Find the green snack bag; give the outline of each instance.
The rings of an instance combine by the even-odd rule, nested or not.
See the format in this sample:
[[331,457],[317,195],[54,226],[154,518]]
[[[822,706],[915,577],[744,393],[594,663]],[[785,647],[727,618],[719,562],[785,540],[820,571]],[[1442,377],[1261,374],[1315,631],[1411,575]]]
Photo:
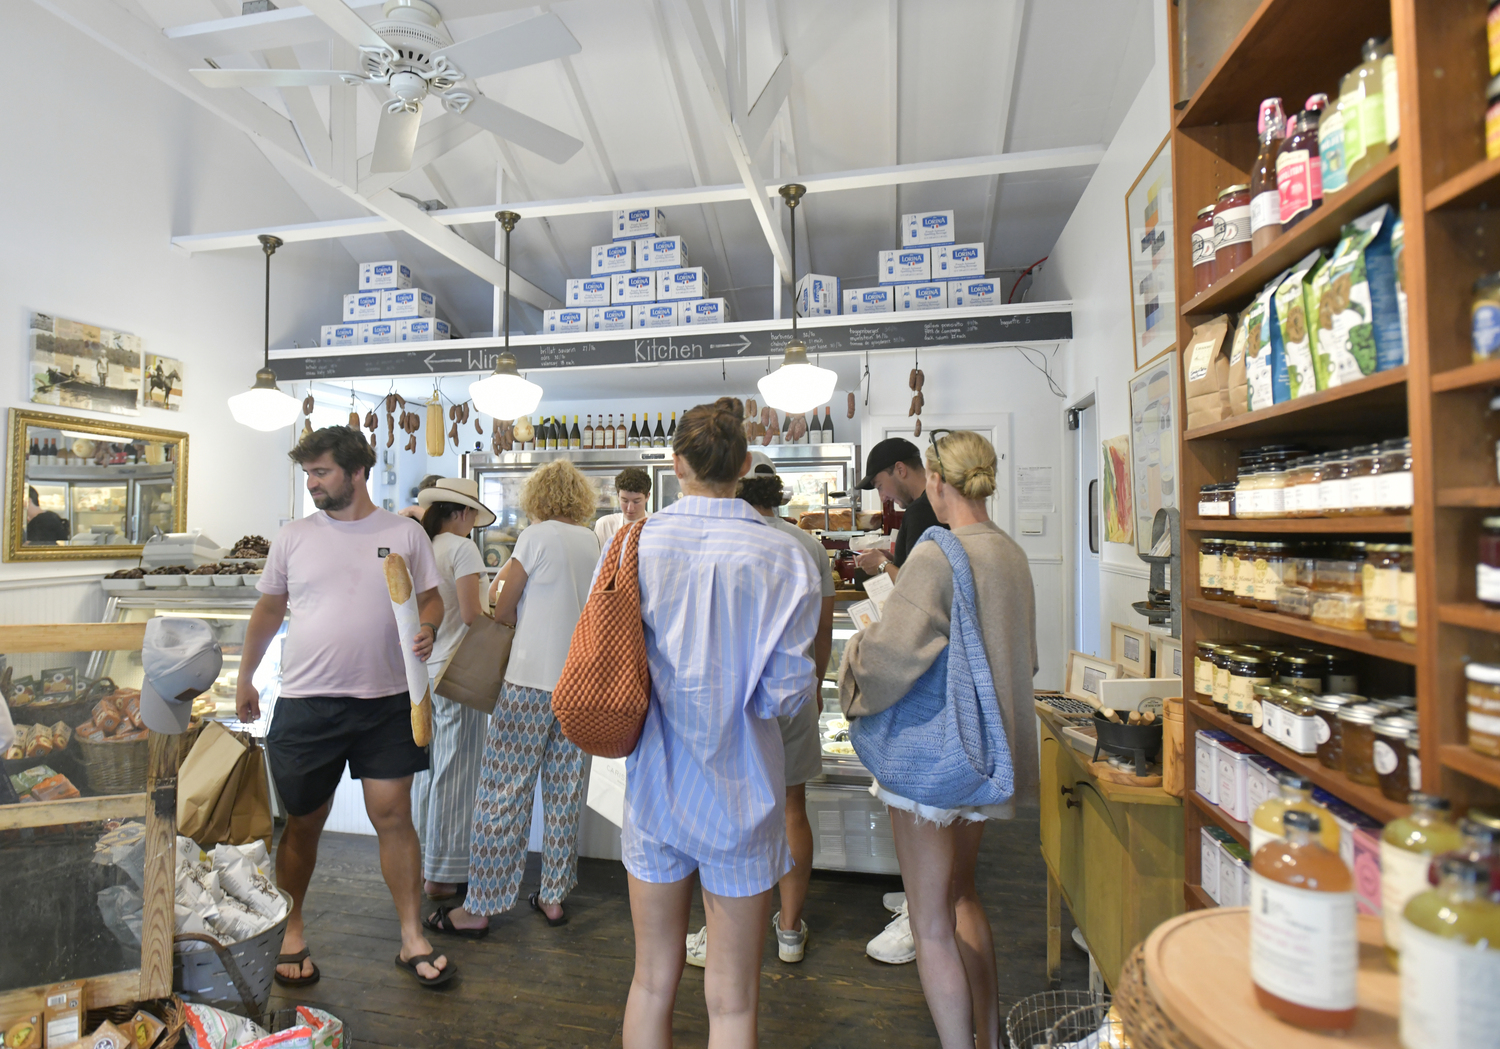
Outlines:
[[1276,293],[1290,271],[1284,271],[1263,287],[1246,311],[1250,324],[1246,342],[1247,403],[1251,411],[1259,410],[1288,399],[1282,344],[1275,304]]
[[1402,364],[1402,341],[1390,241],[1396,213],[1387,205],[1383,205],[1345,225],[1341,238],[1326,269],[1326,285],[1319,300],[1319,325],[1316,350],[1320,387],[1341,385]]
[[1316,317],[1316,310],[1309,310],[1307,303],[1312,274],[1325,257],[1321,248],[1306,256],[1294,266],[1276,290],[1275,301],[1281,336],[1290,400],[1311,394],[1318,389],[1314,368],[1312,327],[1308,322],[1310,317]]
[[1394,283],[1398,309],[1401,344],[1401,364],[1409,363],[1409,343],[1408,304],[1404,268],[1404,219],[1398,216],[1392,227],[1390,243],[1391,259],[1394,269]]

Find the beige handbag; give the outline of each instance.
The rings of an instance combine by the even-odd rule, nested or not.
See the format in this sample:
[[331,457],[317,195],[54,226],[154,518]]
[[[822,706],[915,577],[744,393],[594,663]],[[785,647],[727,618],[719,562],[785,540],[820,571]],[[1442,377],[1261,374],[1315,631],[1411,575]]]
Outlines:
[[432,690],[434,694],[487,714],[492,714],[498,700],[516,629],[498,622],[487,612],[481,612],[457,647]]

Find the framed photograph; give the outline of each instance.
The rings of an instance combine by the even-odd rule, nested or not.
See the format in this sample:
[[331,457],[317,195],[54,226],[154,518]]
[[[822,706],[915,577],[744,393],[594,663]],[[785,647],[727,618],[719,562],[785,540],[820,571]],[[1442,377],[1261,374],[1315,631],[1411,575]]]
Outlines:
[[1099,703],[1100,681],[1123,677],[1123,668],[1117,663],[1076,651],[1070,651],[1067,658],[1064,695],[1069,698],[1082,701],[1097,707]]
[[1131,627],[1117,623],[1111,623],[1111,660],[1123,667],[1128,676],[1144,678],[1151,675],[1151,648],[1150,637],[1145,630]]
[[183,394],[182,378],[184,367],[180,360],[147,353],[145,357],[145,371],[142,397],[145,406],[168,411],[178,411]]
[[40,404],[121,415],[138,415],[142,381],[142,344],[139,336],[36,312],[31,315],[28,345],[31,402]]
[[1180,639],[1160,636],[1156,636],[1156,676],[1161,677],[1174,677],[1181,678],[1183,674],[1182,644]]
[[1177,312],[1175,300],[1174,231],[1172,203],[1171,152],[1168,135],[1157,149],[1126,195],[1127,230],[1129,242],[1134,365],[1137,369],[1174,347],[1177,335]]
[[1176,412],[1178,380],[1177,353],[1171,350],[1132,375],[1129,386],[1132,495],[1135,520],[1135,543],[1138,553],[1145,554],[1151,550],[1153,521],[1159,508],[1179,507]]

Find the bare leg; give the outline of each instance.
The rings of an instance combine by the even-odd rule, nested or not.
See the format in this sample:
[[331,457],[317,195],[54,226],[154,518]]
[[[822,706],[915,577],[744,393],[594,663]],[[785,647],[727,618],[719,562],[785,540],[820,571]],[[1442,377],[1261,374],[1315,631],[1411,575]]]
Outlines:
[[670,1049],[672,1042],[672,1014],[685,960],[685,942],[694,878],[690,877],[671,883],[649,883],[628,875],[630,903],[635,939],[635,966],[623,1023],[623,1049]]
[[708,948],[705,976],[705,997],[710,1023],[708,1049],[754,1049],[758,1044],[757,1018],[760,971],[770,904],[770,890],[750,897],[718,896],[704,889],[703,895],[708,932]]
[[[322,829],[331,808],[331,798],[313,812],[304,816],[288,816],[285,829],[276,849],[275,864],[277,884],[291,896],[292,902],[280,953],[295,954],[306,947],[303,907],[305,896],[316,866],[318,847]],[[277,973],[289,979],[311,976],[313,968],[312,958],[307,958],[302,963],[277,966]]]
[[997,1049],[1000,1043],[1000,1018],[998,998],[998,978],[991,928],[987,914],[978,896],[975,875],[984,822],[959,821],[951,828],[957,840],[956,860],[951,891],[956,921],[956,943],[968,980],[973,1011],[975,1044],[980,1049]]
[[812,832],[807,814],[805,784],[786,787],[786,831],[795,866],[778,883],[780,899],[780,926],[783,930],[794,931],[800,929],[803,908],[809,888],[814,847]]
[[917,953],[917,965],[924,993],[943,1049],[973,1049],[973,1013],[970,984],[955,938],[955,916],[951,895],[958,848],[958,832],[954,827],[943,828],[919,820],[912,814],[892,806],[890,810],[897,855],[906,892],[911,929]]
[[[377,832],[382,872],[396,908],[401,925],[401,958],[406,959],[432,952],[432,946],[423,933],[420,921],[421,865],[420,845],[411,817],[411,776],[399,779],[383,780],[366,778],[361,780],[367,813]],[[422,963],[417,966],[419,976],[431,979],[447,966],[446,956],[438,956],[433,964]]]

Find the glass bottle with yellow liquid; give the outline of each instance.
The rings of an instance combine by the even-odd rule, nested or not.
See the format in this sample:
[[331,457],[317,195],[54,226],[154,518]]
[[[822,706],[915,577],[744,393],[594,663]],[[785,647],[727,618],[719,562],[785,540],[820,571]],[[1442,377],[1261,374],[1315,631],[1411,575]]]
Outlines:
[[1448,817],[1450,806],[1448,800],[1414,791],[1409,797],[1412,814],[1388,823],[1382,832],[1380,846],[1382,912],[1387,958],[1392,967],[1398,969],[1401,946],[1401,918],[1408,901],[1429,887],[1428,870],[1434,856],[1461,848],[1463,841],[1461,833]]
[[1362,63],[1345,75],[1340,85],[1340,107],[1344,114],[1345,126],[1345,153],[1348,180],[1352,183],[1389,154],[1385,131],[1385,105],[1378,39],[1371,38],[1362,47]]
[[1285,839],[1284,814],[1293,809],[1307,812],[1319,817],[1321,828],[1318,837],[1321,844],[1335,854],[1339,853],[1340,831],[1327,809],[1312,800],[1313,785],[1311,781],[1288,771],[1277,773],[1278,795],[1268,798],[1257,807],[1252,815],[1250,827],[1251,853],[1258,852],[1261,846],[1271,841]]
[[1500,1044],[1500,906],[1489,896],[1489,863],[1477,857],[1455,854],[1439,859],[1439,887],[1419,893],[1406,904],[1402,919],[1400,1041],[1404,1049],[1469,1049]]
[[1353,876],[1338,855],[1317,841],[1322,822],[1318,815],[1292,808],[1282,816],[1287,839],[1268,842],[1255,853],[1252,863],[1250,913],[1251,973],[1258,1005],[1287,1023],[1316,1030],[1347,1030],[1353,1026],[1357,1013],[1358,940]]

